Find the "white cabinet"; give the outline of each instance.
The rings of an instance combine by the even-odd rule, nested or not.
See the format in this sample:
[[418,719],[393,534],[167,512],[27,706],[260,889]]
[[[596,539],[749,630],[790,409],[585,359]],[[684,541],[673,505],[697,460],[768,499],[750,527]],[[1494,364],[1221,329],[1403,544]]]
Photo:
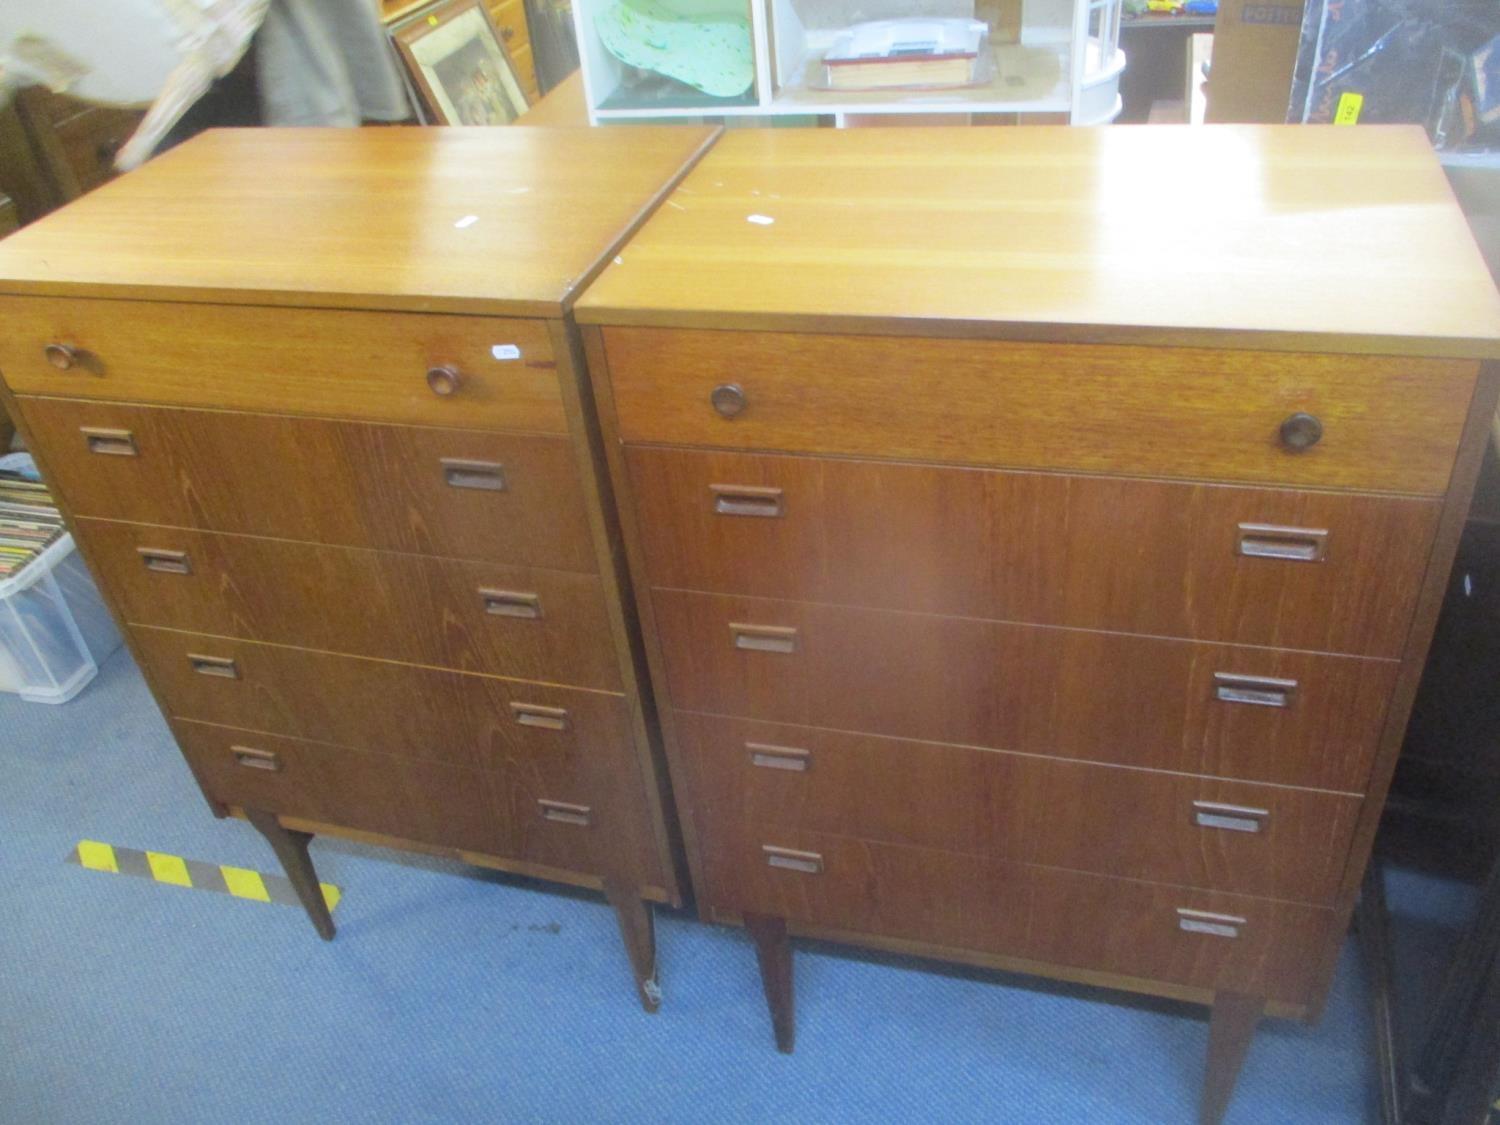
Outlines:
[[[842,121],[852,114],[1057,114],[1074,124],[1100,124],[1112,120],[1120,111],[1119,82],[1126,60],[1118,45],[1121,0],[572,0],[591,122],[640,119],[803,115]],[[978,18],[990,26],[986,49],[994,58],[977,84],[940,89],[829,90],[822,87],[823,57],[838,34],[856,23],[915,16]],[[743,92],[711,94],[647,68],[626,65],[604,44],[603,25],[619,26],[622,2],[645,50],[665,50],[693,56],[695,35],[719,45],[703,51],[720,50],[726,33],[747,42],[749,58],[740,57]]]

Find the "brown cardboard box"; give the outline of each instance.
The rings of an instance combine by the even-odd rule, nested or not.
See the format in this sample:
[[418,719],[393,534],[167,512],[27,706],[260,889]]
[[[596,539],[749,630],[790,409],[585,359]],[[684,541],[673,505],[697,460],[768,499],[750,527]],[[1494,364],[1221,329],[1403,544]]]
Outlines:
[[1299,45],[1304,0],[1220,0],[1214,35],[1213,56],[1206,117],[1207,122],[1281,123],[1286,120],[1292,76]]

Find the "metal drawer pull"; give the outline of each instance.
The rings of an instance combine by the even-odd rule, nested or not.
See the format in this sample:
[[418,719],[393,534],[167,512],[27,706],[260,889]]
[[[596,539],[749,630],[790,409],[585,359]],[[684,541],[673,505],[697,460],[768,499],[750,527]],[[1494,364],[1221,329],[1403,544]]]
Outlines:
[[591,807],[587,806],[542,799],[537,802],[540,807],[542,817],[547,820],[581,826],[589,826],[591,819]]
[[480,588],[478,592],[482,599],[486,613],[497,615],[533,619],[541,618],[542,614],[539,596],[533,593],[500,590],[491,588]]
[[188,653],[187,658],[193,671],[201,675],[232,679],[240,679],[236,663],[233,659],[192,653]]
[[566,709],[527,703],[511,702],[510,707],[516,722],[520,725],[558,731],[566,730],[568,726],[568,713]]
[[754,651],[789,654],[796,651],[798,629],[790,627],[764,626],[730,622],[729,626],[734,646],[739,649]]
[[49,365],[58,370],[69,370],[78,365],[82,357],[81,350],[72,345],[54,342],[45,345],[43,349],[44,358]]
[[1298,684],[1296,680],[1225,673],[1214,673],[1215,698],[1223,702],[1285,708],[1292,703]]
[[134,457],[138,455],[138,447],[130,430],[81,427],[80,431],[85,437],[88,450],[93,453],[106,455]]
[[772,518],[783,516],[784,512],[783,490],[779,488],[710,484],[709,488],[714,497],[714,511],[724,515]]
[[457,393],[464,382],[462,372],[452,364],[431,367],[426,374],[426,382],[433,394],[442,397],[448,397]]
[[446,458],[440,460],[446,484],[452,487],[479,490],[502,491],[508,489],[504,467],[502,463]]
[[710,401],[715,410],[726,418],[734,418],[745,410],[747,403],[747,398],[741,386],[733,383],[717,385],[711,392]]
[[805,772],[810,768],[811,752],[805,749],[747,742],[745,746],[749,753],[750,761],[753,766],[772,769],[797,772]]
[[1321,561],[1325,556],[1329,532],[1325,529],[1312,529],[1250,523],[1240,523],[1238,527],[1238,553],[1243,556],[1298,561]]
[[811,874],[821,873],[823,869],[823,857],[818,853],[801,851],[768,845],[763,845],[762,849],[770,867]]
[[1252,833],[1259,833],[1269,820],[1270,810],[1250,807],[1243,807],[1208,801],[1193,801],[1194,823],[1201,827]]
[[282,768],[281,760],[276,753],[256,748],[240,746],[230,746],[231,752],[239,766],[271,772],[280,772]]
[[136,549],[141,558],[146,569],[157,572],[186,575],[192,572],[191,564],[187,552],[141,547]]
[[1246,918],[1206,912],[1185,908],[1177,908],[1179,927],[1182,931],[1236,939],[1240,934],[1240,927],[1247,925]]

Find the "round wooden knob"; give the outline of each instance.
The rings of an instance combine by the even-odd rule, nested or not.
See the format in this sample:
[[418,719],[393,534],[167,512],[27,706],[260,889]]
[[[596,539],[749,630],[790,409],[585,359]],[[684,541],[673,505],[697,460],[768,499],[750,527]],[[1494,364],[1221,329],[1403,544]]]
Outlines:
[[59,370],[70,370],[80,362],[79,352],[73,347],[58,343],[49,343],[44,348],[44,355],[46,360],[50,365]]
[[1306,450],[1317,444],[1323,436],[1323,427],[1321,421],[1314,415],[1303,412],[1298,412],[1291,415],[1282,422],[1279,429],[1279,436],[1282,443],[1289,451],[1300,452]]
[[740,414],[747,405],[746,395],[738,384],[720,384],[711,392],[710,401],[716,411],[726,418],[732,418]]
[[426,380],[429,387],[434,394],[445,397],[455,394],[460,388],[462,381],[462,374],[456,367],[448,365],[430,368],[426,375]]

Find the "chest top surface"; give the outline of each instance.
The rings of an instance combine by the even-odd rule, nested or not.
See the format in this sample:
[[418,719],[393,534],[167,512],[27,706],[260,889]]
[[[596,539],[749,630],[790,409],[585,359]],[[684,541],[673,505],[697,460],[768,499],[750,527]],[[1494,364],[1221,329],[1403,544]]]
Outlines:
[[209,131],[0,242],[0,292],[549,315],[560,314],[671,184],[714,138],[711,128],[555,129],[391,128],[355,129],[250,129]]
[[1483,357],[1500,354],[1500,300],[1425,134],[1415,127],[1128,126],[734,131],[725,134],[591,286],[576,308],[582,322],[737,328],[905,332],[1069,340],[1225,344]]

